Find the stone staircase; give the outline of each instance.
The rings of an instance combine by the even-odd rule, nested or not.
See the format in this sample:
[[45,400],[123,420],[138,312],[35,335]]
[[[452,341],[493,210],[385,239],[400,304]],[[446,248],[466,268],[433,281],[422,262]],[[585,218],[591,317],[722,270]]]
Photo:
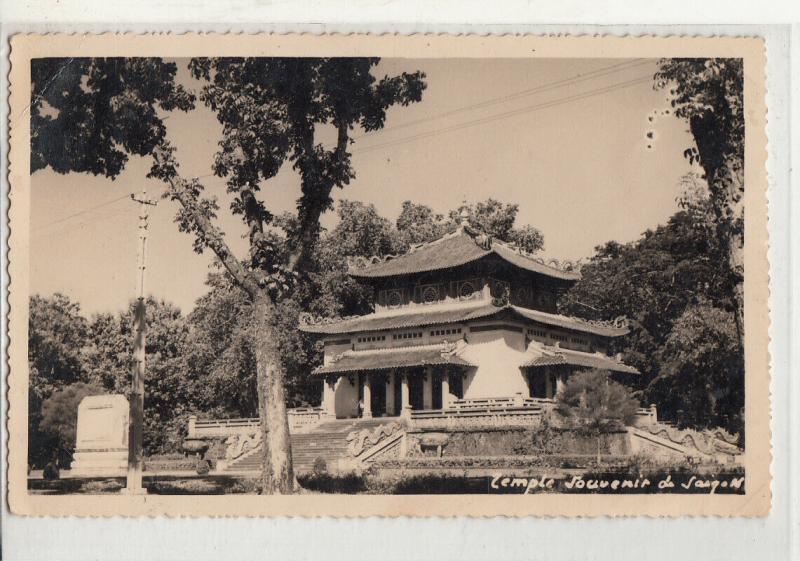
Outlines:
[[[353,430],[370,429],[395,421],[397,419],[387,418],[385,419],[345,419],[324,422],[308,432],[291,435],[293,466],[295,473],[309,472],[313,470],[314,463],[317,458],[323,458],[329,471],[334,471],[341,461],[349,459],[347,437]],[[231,463],[226,470],[239,472],[246,471],[256,472],[261,470],[262,451],[260,446],[251,452]]]

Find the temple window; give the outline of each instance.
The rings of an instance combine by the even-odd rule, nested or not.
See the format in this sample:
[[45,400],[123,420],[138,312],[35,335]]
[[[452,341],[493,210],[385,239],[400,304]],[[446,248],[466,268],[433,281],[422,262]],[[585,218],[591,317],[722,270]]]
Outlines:
[[357,340],[358,343],[363,343],[376,342],[385,341],[385,335],[373,335],[375,336],[370,336],[358,337]]
[[509,282],[496,279],[492,278],[489,278],[490,290],[491,296],[496,299],[505,295],[510,295],[510,291],[511,291]]
[[392,335],[393,340],[421,339],[424,333],[420,332],[406,332],[404,333],[396,333]]
[[511,300],[513,304],[528,307],[532,304],[532,297],[533,291],[528,285],[514,285],[511,290]]
[[426,285],[421,285],[416,288],[416,292],[417,296],[416,301],[424,305],[428,305],[435,304],[445,299],[445,292],[444,287],[437,284],[428,284]]
[[546,338],[548,333],[544,330],[538,329],[527,329],[527,334],[531,336],[542,338]]
[[470,279],[468,280],[456,281],[455,286],[455,294],[458,299],[464,301],[468,300],[479,299],[481,295],[481,282],[477,279]]
[[378,304],[390,308],[398,308],[404,305],[406,300],[404,290],[401,288],[394,288],[392,289],[387,289],[379,291],[378,296]]
[[444,329],[434,330],[430,332],[430,336],[434,337],[441,336],[462,334],[462,328],[451,328],[449,329]]

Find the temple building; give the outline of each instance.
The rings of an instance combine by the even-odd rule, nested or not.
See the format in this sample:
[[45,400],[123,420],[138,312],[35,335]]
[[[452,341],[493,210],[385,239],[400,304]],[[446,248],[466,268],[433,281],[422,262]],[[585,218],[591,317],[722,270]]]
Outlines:
[[332,321],[305,322],[300,329],[321,337],[324,344],[324,363],[312,373],[323,378],[322,407],[327,418],[412,417],[422,412],[445,414],[465,404],[484,402],[518,404],[552,400],[572,372],[595,367],[610,371],[623,380],[639,372],[608,353],[610,339],[627,334],[624,322],[595,322],[557,314],[555,305],[559,294],[581,278],[577,266],[547,263],[470,227],[463,215],[458,229],[436,240],[413,246],[406,254],[396,257],[370,260],[360,267],[351,267],[350,276],[374,290],[374,313]]

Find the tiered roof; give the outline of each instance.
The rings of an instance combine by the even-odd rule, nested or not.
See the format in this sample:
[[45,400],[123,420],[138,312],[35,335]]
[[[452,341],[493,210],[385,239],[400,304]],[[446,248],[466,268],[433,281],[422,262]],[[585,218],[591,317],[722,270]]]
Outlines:
[[354,277],[364,279],[376,279],[441,270],[460,266],[486,258],[493,255],[521,269],[562,281],[578,281],[581,277],[576,265],[567,262],[562,268],[557,260],[551,260],[548,264],[543,260],[530,255],[513,245],[495,240],[489,236],[477,232],[466,226],[461,226],[454,232],[431,242],[416,245],[408,252],[399,256],[388,256],[383,259],[360,260],[361,267],[351,267],[349,274]]

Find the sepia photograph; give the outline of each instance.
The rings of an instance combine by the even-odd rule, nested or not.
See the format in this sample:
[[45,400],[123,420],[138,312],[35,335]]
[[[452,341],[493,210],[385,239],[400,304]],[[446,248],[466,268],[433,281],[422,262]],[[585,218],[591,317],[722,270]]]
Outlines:
[[28,364],[11,363],[27,414],[12,437],[12,452],[25,467],[23,495],[37,501],[107,497],[119,501],[152,501],[154,497],[226,495],[232,501],[291,495],[309,513],[325,499],[411,495],[434,505],[450,497],[483,495],[552,513],[545,501],[569,496],[570,504],[587,505],[596,497],[638,496],[650,514],[666,504],[683,512],[714,513],[711,501],[737,496],[769,511],[769,413],[767,364],[763,98],[745,96],[750,55],[758,41],[736,43],[722,54],[698,48],[693,56],[626,42],[625,48],[512,56],[501,48],[403,53],[401,37],[397,50],[360,48],[358,56],[317,47],[310,53],[233,54],[174,56],[175,49],[122,53],[95,48],[76,56],[48,48],[23,60],[29,82],[12,83],[12,96],[29,107],[24,128],[11,142],[26,155],[17,171],[27,184],[15,223],[12,181],[12,264],[16,229],[24,229],[25,274],[11,319]]

